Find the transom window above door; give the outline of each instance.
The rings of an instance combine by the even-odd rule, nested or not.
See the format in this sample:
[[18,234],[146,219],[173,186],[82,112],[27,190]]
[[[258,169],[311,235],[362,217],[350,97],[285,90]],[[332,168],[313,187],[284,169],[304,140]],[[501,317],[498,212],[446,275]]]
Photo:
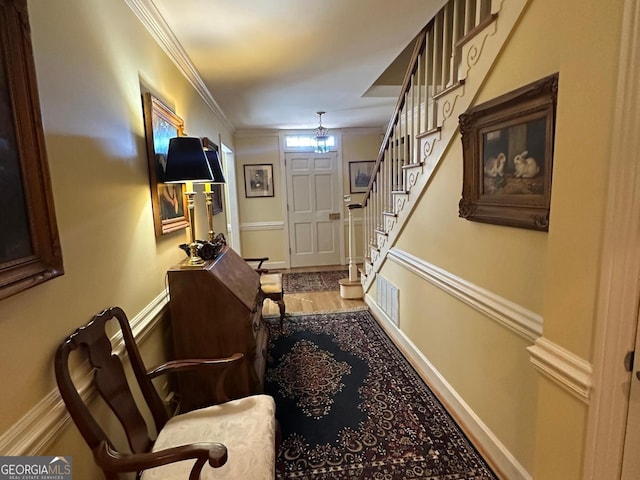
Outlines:
[[[313,134],[299,134],[293,135],[287,134],[285,137],[285,147],[291,150],[306,151],[314,149],[317,147],[317,142]],[[325,144],[332,149],[330,150],[335,150],[336,144],[335,135],[329,135]]]

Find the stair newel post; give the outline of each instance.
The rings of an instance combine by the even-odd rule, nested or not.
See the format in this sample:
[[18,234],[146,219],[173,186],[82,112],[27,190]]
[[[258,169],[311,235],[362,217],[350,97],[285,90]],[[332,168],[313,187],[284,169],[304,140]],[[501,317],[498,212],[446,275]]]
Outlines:
[[357,266],[354,260],[355,248],[354,241],[355,243],[355,235],[353,219],[352,211],[356,208],[361,208],[361,205],[357,204],[349,204],[348,207],[348,218],[349,240],[349,268],[349,280],[353,282],[357,281],[358,274],[357,270]]
[[364,292],[362,284],[358,277],[358,273],[357,266],[354,260],[354,246],[355,236],[352,211],[356,209],[360,209],[364,206],[361,204],[348,204],[349,236],[349,277],[339,280],[341,298],[346,299],[352,299],[361,298],[364,296]]

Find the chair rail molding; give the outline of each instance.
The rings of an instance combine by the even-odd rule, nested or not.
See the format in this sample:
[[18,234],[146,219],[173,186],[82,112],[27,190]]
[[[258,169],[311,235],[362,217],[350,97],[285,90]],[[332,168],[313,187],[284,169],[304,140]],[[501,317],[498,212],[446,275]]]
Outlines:
[[254,231],[277,230],[282,230],[286,227],[284,221],[265,221],[261,222],[245,222],[240,225],[240,231]]
[[535,342],[542,334],[543,321],[542,316],[496,294],[463,279],[447,271],[398,248],[392,248],[388,254],[388,259],[400,265],[449,294],[472,307],[526,339]]
[[530,360],[537,370],[585,403],[589,403],[592,386],[592,367],[590,363],[578,356],[543,337],[539,337],[536,341],[535,345],[527,348],[530,354]]
[[[71,419],[56,387],[49,393],[11,427],[0,436],[0,456],[34,456],[41,455],[62,433],[66,425]],[[143,310],[130,320],[134,336],[138,342],[142,342],[154,329],[158,324],[163,310],[168,304],[168,292],[164,290],[146,306]],[[87,399],[95,393],[94,389],[89,387],[92,377],[92,372],[87,366],[79,369],[84,373],[73,381],[80,387],[82,399]],[[114,346],[114,352],[123,358],[126,354],[122,336],[120,332],[111,339]]]

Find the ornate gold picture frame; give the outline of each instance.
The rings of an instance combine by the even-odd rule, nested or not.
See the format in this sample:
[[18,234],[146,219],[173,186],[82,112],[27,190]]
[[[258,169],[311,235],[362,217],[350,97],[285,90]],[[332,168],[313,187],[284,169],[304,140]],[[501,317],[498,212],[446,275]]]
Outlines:
[[157,98],[147,92],[143,94],[143,108],[151,194],[155,233],[159,236],[183,229],[189,226],[187,215],[187,205],[182,184],[167,184],[163,183],[166,165],[166,156],[170,137],[183,136],[184,124],[182,119],[173,112]]
[[460,129],[462,137],[464,165],[462,198],[459,203],[459,216],[468,220],[545,231],[549,228],[554,135],[558,82],[558,75],[554,74],[470,109],[460,116]]
[[39,103],[26,0],[0,0],[0,9],[4,12],[0,17],[0,109],[0,202],[2,209],[0,216],[0,299],[4,298],[40,284],[63,274],[63,260],[56,219]]

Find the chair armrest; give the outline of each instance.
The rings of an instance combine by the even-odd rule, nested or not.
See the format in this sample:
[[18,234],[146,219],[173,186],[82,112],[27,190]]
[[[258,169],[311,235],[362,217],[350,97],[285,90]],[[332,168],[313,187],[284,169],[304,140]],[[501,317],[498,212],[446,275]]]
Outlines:
[[217,402],[224,402],[230,399],[228,395],[225,391],[225,380],[230,366],[237,364],[244,358],[244,354],[240,353],[235,353],[228,357],[209,359],[184,359],[165,362],[151,369],[146,372],[148,378],[152,379],[162,374],[202,369],[203,368],[216,368],[221,370],[220,375],[218,375],[214,390],[217,398]]
[[94,456],[98,465],[108,471],[115,472],[137,472],[184,460],[197,459],[188,480],[198,480],[204,464],[208,462],[211,467],[216,468],[220,467],[226,463],[228,457],[226,448],[222,443],[207,442],[195,443],[149,453],[120,453],[114,450],[106,441],[102,441],[94,450]]
[[147,371],[147,376],[152,379],[162,374],[204,368],[212,368],[210,367],[224,368],[237,363],[245,356],[241,353],[235,353],[228,357],[209,359],[184,359],[165,362]]

